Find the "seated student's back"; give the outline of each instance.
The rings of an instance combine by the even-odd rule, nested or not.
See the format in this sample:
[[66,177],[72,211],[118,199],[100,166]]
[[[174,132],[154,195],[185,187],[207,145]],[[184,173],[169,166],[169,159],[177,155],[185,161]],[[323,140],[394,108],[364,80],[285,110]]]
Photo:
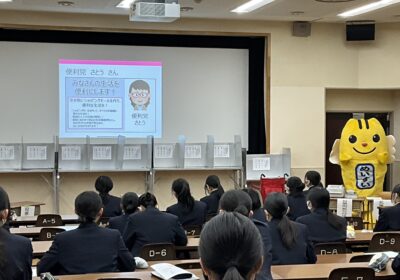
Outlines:
[[319,172],[313,170],[307,171],[305,175],[304,182],[306,189],[303,193],[307,196],[310,190],[311,190],[314,188],[323,188],[323,185],[321,181],[321,176],[319,173]]
[[7,229],[3,227],[6,220],[9,214],[10,205],[8,195],[2,187],[0,187],[0,258],[0,275],[0,279],[13,280],[27,280],[32,278],[32,272],[31,268],[32,262],[32,256],[33,252],[31,243],[29,239],[21,236],[11,234]]
[[99,227],[95,222],[101,217],[102,211],[102,204],[99,195],[94,192],[83,192],[75,199],[75,210],[80,219],[81,223],[77,229],[57,234],[50,248],[41,259],[37,268],[38,273],[49,272],[56,275],[69,274],[78,274],[104,272],[131,271],[135,270],[135,264],[134,259],[126,247],[123,241],[120,233],[116,230]]
[[106,176],[99,176],[96,180],[95,185],[95,189],[98,191],[102,201],[104,209],[103,212],[103,217],[113,217],[118,216],[122,214],[121,205],[121,199],[118,197],[110,195],[109,193],[113,188],[113,182],[110,177]]
[[288,208],[288,204],[286,196],[282,193],[271,193],[267,198],[264,206],[267,212],[272,241],[272,265],[299,264],[316,263],[316,257],[312,243],[309,239],[307,226],[291,221],[286,215]]
[[112,229],[117,229],[121,234],[122,235],[128,221],[129,215],[130,215],[138,211],[138,197],[136,193],[132,192],[127,192],[129,193],[124,194],[121,199],[121,206],[123,210],[123,215],[115,217],[110,218],[108,223],[108,227]]
[[256,273],[261,269],[263,254],[261,236],[253,223],[247,218],[238,213],[230,213],[226,212],[216,216],[206,224],[200,236],[199,253],[202,266],[204,272],[210,280],[231,279],[246,279],[253,280]]
[[345,218],[337,216],[329,210],[330,196],[329,192],[325,189],[321,188],[313,188],[309,193],[307,199],[311,206],[311,213],[307,215],[299,217],[296,221],[300,223],[305,224],[308,228],[311,240],[316,243],[333,242],[344,241],[346,238],[346,227],[347,223]]
[[392,204],[393,202],[394,206],[385,208],[380,210],[379,217],[374,229],[375,232],[380,231],[399,231],[400,229],[400,183],[393,188],[391,196]]
[[141,248],[146,244],[157,243],[170,243],[183,246],[187,244],[187,239],[186,234],[179,221],[177,216],[168,213],[164,213],[158,210],[156,197],[150,193],[145,193],[139,197],[139,205],[144,208],[144,210],[129,216],[128,223],[125,229],[123,236],[126,245],[131,252],[133,256],[139,256]]
[[203,202],[195,200],[192,196],[190,190],[189,183],[184,179],[178,179],[173,182],[171,190],[178,201],[177,203],[167,208],[166,212],[177,216],[180,222],[183,226],[194,225],[202,225],[205,223],[207,215],[207,205]]
[[256,190],[249,188],[245,188],[247,189],[242,189],[242,191],[246,192],[250,197],[252,201],[252,210],[253,214],[252,217],[253,219],[261,221],[265,223],[267,222],[266,217],[266,215],[261,203],[260,196],[260,195]]
[[208,214],[209,215],[216,215],[218,211],[219,207],[219,202],[224,192],[224,190],[222,186],[218,177],[219,176],[213,175],[211,175],[207,177],[204,188],[207,195],[199,200],[207,204]]
[[308,209],[307,204],[306,198],[303,190],[305,186],[301,181],[302,180],[298,177],[293,176],[288,179],[286,185],[288,190],[288,194],[287,198],[288,202],[289,210],[287,217],[295,221],[298,217],[310,214],[310,210]]

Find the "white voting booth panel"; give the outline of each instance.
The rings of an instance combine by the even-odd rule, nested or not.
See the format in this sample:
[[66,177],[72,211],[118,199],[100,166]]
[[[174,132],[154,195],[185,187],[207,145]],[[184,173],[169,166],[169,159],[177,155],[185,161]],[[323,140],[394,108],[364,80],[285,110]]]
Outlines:
[[247,155],[246,160],[246,180],[259,180],[262,174],[269,178],[275,178],[282,177],[286,174],[290,176],[291,162],[291,153],[290,148],[282,148],[282,154],[265,154]]

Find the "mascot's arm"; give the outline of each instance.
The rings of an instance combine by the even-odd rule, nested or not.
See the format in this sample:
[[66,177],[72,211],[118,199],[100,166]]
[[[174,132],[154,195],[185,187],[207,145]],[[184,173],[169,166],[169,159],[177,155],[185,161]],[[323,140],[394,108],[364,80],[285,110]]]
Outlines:
[[388,149],[388,158],[386,163],[393,163],[395,159],[395,153],[396,151],[395,147],[396,141],[394,137],[395,136],[389,135],[385,137],[387,137]]
[[331,153],[330,154],[329,161],[333,164],[339,164],[339,153],[340,139],[336,139],[332,147]]

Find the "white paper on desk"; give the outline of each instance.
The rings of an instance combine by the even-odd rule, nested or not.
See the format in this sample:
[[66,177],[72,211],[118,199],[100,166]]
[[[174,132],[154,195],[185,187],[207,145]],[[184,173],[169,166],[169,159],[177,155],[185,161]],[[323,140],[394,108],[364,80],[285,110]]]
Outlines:
[[21,206],[21,215],[22,217],[26,217],[28,216],[30,217],[34,216],[35,210],[35,206]]
[[373,201],[373,207],[372,212],[373,210],[373,216],[376,221],[378,220],[379,216],[379,211],[378,207],[384,207],[391,206],[393,205],[391,201],[392,200],[385,200],[379,197],[380,198],[375,198]]
[[0,148],[0,160],[14,160],[15,158],[15,150],[14,146],[1,145]]
[[62,146],[61,151],[61,159],[66,161],[77,160],[77,161],[81,160],[81,147],[76,145],[73,145],[69,146]]
[[[392,259],[396,257],[398,257],[396,256],[400,253],[393,251],[385,251],[383,252],[378,252],[381,253],[385,253],[388,257]],[[373,255],[377,254],[376,252],[374,253],[365,253],[365,255]]]
[[163,145],[156,145],[155,148],[155,158],[162,159],[169,159],[173,158],[173,156],[174,144],[165,144]]
[[126,160],[141,160],[141,146],[139,145],[132,145],[130,146],[125,146],[124,148],[124,152],[123,159]]
[[176,276],[181,275],[188,274],[188,278],[178,278],[181,279],[199,279],[199,278],[190,272],[188,271],[168,263],[159,263],[151,266],[154,270],[152,273],[155,276],[165,280],[171,279]]
[[201,152],[202,150],[201,145],[186,145],[185,148],[185,158],[190,159],[201,159]]
[[229,144],[217,144],[219,145],[214,145],[214,158],[229,158],[230,150],[230,148]]
[[47,160],[47,146],[27,146],[27,160]]
[[93,160],[111,160],[112,158],[112,147],[110,146],[93,146]]
[[253,161],[253,170],[256,171],[266,171],[270,170],[270,158],[254,158]]
[[346,199],[338,198],[337,201],[337,215],[343,217],[352,217],[352,199]]

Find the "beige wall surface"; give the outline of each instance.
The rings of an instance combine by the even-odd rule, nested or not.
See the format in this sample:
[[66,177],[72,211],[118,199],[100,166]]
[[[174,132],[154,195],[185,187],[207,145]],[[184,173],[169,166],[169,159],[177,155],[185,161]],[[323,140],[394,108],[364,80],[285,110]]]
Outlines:
[[[362,97],[356,92],[339,90],[330,92],[325,99],[326,89],[400,89],[399,68],[400,54],[400,24],[378,24],[376,40],[372,42],[357,43],[345,41],[345,24],[312,23],[312,36],[306,38],[292,37],[290,22],[237,21],[193,19],[182,19],[172,24],[133,23],[128,21],[127,16],[106,16],[71,14],[26,13],[2,10],[0,14],[0,26],[7,27],[51,28],[64,29],[105,30],[119,32],[128,32],[177,33],[182,32],[210,34],[216,32],[254,34],[270,34],[271,78],[270,90],[271,98],[270,124],[271,152],[275,153],[280,152],[282,147],[290,147],[292,151],[292,174],[302,177],[308,169],[315,169],[324,174],[325,141],[325,110],[338,111],[346,110],[369,111],[379,111],[385,108],[394,112],[400,109],[399,99],[395,95],[378,91]],[[72,212],[72,198],[93,180],[94,176],[80,174],[75,176],[67,175],[62,186],[62,212]],[[169,185],[171,180],[183,174],[162,174],[162,178],[156,184],[155,193],[159,195],[162,206],[173,203],[174,199],[170,196]],[[121,193],[127,189],[132,179],[136,186],[140,186],[141,179],[139,175],[127,175],[117,174],[117,179],[122,188],[115,193]],[[201,196],[202,186],[201,182],[207,174],[199,175],[193,172],[184,174],[195,188],[194,192],[197,197]],[[15,192],[22,187],[12,174],[0,176],[0,184],[6,185]],[[37,192],[21,191],[20,201],[26,198],[36,200],[41,199]],[[396,128],[400,117],[395,113]],[[43,186],[44,192],[47,186],[41,182],[34,183]],[[224,180],[229,182],[229,176],[224,175]],[[51,203],[51,199],[47,198],[46,203]],[[43,197],[49,197],[52,193],[48,193]]]

